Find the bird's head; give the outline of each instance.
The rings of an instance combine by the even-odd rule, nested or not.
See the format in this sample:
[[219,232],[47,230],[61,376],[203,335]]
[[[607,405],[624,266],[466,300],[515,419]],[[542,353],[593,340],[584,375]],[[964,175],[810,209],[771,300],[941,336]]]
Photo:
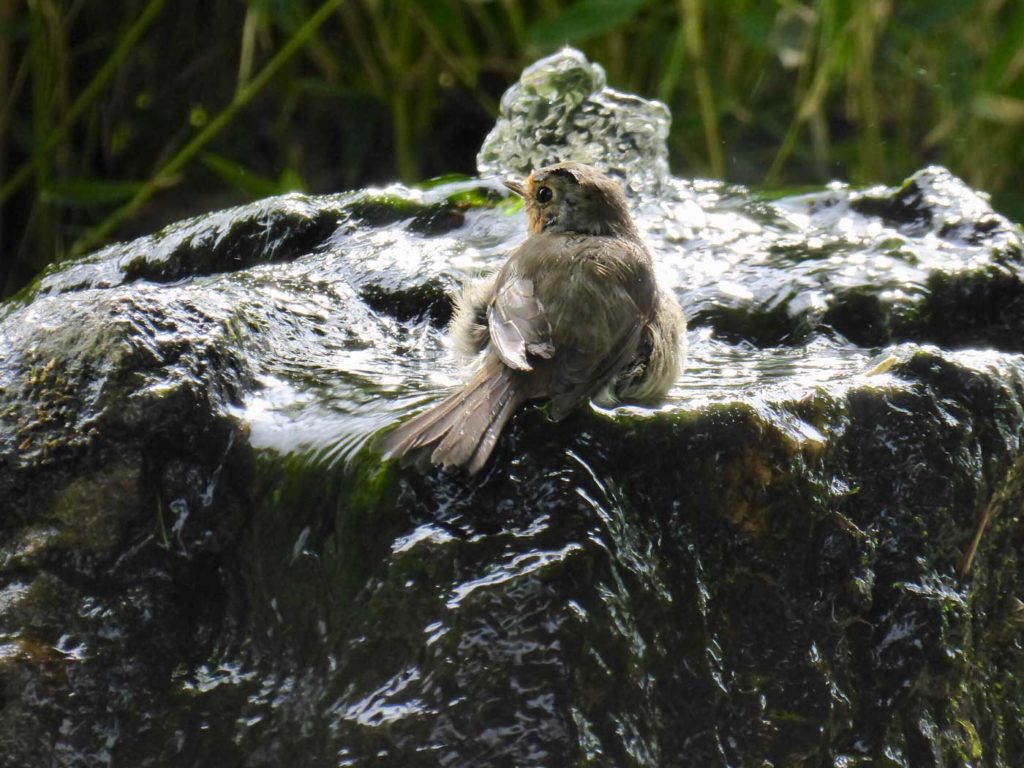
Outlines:
[[630,215],[625,197],[619,184],[594,167],[572,162],[564,162],[535,170],[522,182],[506,181],[504,185],[523,198],[531,235],[546,232],[561,232],[639,238]]

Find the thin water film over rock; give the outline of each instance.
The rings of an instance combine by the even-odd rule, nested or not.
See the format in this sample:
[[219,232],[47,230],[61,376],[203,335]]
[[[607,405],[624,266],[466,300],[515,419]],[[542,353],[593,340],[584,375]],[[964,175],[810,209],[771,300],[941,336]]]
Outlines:
[[[791,197],[666,176],[660,106],[605,90],[600,69],[568,50],[529,69],[505,98],[503,118],[481,153],[481,179],[415,188],[397,186],[324,197],[289,195],[194,219],[51,270],[0,314],[0,765],[480,766],[1015,766],[1024,750],[1021,636],[1024,373],[1020,229],[943,168],[923,168],[898,189],[840,186]],[[488,468],[477,477],[381,462],[374,436],[446,394],[464,376],[443,335],[461,281],[496,267],[526,232],[520,205],[495,178],[555,159],[595,160],[631,174],[636,220],[689,318],[689,364],[662,407],[589,408],[558,424],[530,405],[517,412]]]

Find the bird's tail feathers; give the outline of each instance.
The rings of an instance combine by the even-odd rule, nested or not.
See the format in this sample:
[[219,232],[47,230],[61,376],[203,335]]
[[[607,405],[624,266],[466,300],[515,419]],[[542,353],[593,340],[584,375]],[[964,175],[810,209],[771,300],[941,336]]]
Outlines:
[[525,399],[517,380],[522,375],[499,363],[490,363],[481,368],[463,388],[432,408],[407,421],[385,437],[382,446],[384,453],[391,458],[404,458],[424,453],[430,448],[430,459],[435,464],[446,466],[464,466],[471,475],[482,468],[493,451],[502,430],[515,409]]

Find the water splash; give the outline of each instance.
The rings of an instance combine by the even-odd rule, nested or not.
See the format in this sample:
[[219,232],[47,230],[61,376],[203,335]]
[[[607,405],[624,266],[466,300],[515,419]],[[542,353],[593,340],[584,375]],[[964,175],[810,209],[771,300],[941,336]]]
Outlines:
[[525,69],[519,82],[508,89],[502,97],[500,117],[478,153],[477,164],[479,174],[524,176],[534,169],[560,161],[575,161],[598,166],[623,182],[628,191],[636,195],[658,193],[669,179],[667,140],[671,118],[668,108],[660,102],[623,93],[607,87],[605,73],[600,65],[589,62],[581,52],[571,48],[565,48]]

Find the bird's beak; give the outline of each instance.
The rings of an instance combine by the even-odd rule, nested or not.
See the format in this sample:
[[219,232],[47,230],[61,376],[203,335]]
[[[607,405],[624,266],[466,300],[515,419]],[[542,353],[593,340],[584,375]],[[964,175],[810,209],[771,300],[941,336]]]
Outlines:
[[504,185],[517,195],[521,197],[525,197],[525,190],[522,183],[514,180],[504,180]]

